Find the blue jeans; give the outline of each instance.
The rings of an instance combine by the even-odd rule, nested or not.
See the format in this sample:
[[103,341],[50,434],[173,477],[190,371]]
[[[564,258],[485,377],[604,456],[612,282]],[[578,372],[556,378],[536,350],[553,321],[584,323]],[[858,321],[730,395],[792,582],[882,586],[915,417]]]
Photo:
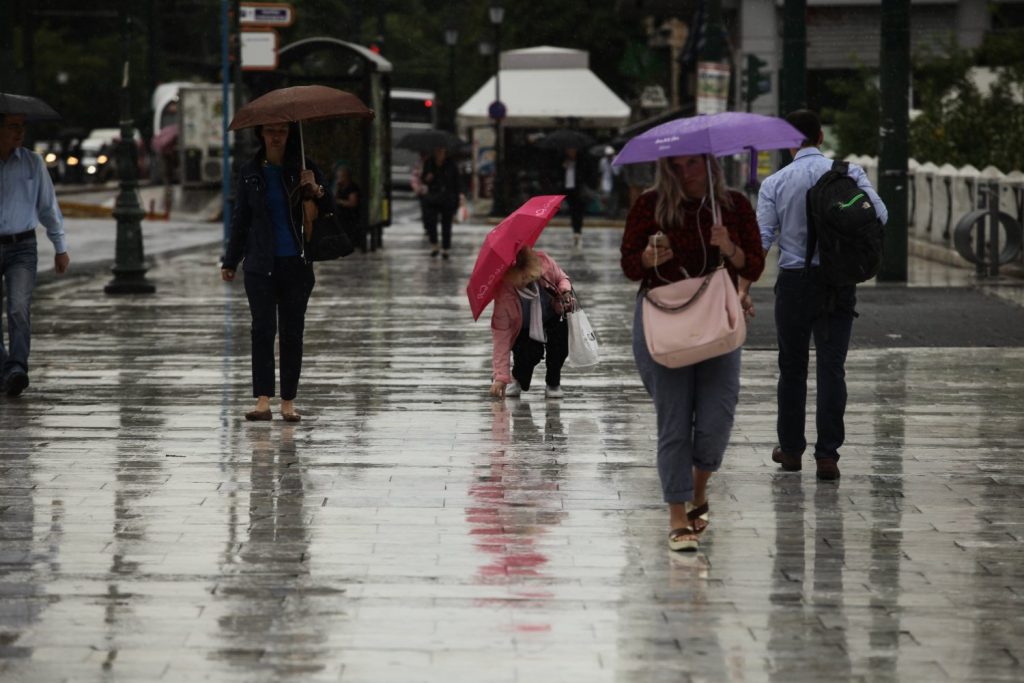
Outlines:
[[[778,411],[777,430],[781,450],[792,455],[802,454],[807,445],[805,434],[806,393],[810,341],[813,335],[816,355],[817,389],[815,458],[839,459],[838,450],[845,440],[844,418],[847,395],[845,376],[845,362],[850,342],[856,302],[855,285],[831,290],[822,284],[816,268],[805,274],[802,270],[780,270],[775,287],[775,318],[779,351]],[[834,297],[832,305],[828,306],[830,297]]]
[[7,328],[6,345],[2,327],[0,324],[0,374],[5,381],[11,374],[28,373],[28,359],[30,348],[31,327],[30,322],[30,309],[33,290],[35,285],[38,260],[36,240],[32,239],[7,245],[0,245],[0,291],[6,297],[0,296],[0,301],[6,301]]

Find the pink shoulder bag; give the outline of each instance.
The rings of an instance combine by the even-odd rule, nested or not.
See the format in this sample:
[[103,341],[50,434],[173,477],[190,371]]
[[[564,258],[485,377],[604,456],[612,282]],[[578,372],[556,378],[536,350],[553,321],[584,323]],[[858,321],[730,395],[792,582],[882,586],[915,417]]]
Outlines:
[[745,340],[746,326],[737,291],[724,266],[720,266],[702,278],[689,278],[647,290],[642,303],[642,322],[648,350],[654,361],[666,367],[675,368],[692,365],[707,359],[728,353],[740,347]]

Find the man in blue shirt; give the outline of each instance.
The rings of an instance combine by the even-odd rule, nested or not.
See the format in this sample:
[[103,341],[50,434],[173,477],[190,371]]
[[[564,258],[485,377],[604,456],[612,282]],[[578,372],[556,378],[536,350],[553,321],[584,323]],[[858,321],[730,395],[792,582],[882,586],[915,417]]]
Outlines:
[[30,305],[36,278],[38,260],[35,229],[38,224],[43,224],[56,252],[53,266],[59,275],[67,271],[70,261],[66,246],[62,217],[51,180],[41,157],[22,146],[25,129],[25,116],[16,114],[0,114],[0,227],[0,288],[6,295],[8,336],[5,348],[2,326],[0,326],[0,367],[4,392],[11,397],[19,396],[29,384],[28,369],[31,330],[30,323]]
[[[812,256],[811,268],[805,271],[807,236],[806,193],[831,167],[832,161],[818,150],[823,138],[819,117],[814,112],[799,109],[785,118],[806,137],[789,165],[767,178],[760,189],[757,210],[763,248],[767,251],[777,242],[779,246],[779,271],[775,289],[775,318],[779,351],[778,409],[777,430],[779,442],[771,457],[786,471],[798,471],[807,442],[805,435],[806,388],[810,339],[814,337],[817,369],[816,441],[814,451],[818,479],[831,480],[839,478],[838,451],[845,438],[844,416],[847,397],[844,367],[850,341],[856,301],[855,285],[833,288],[822,282],[817,253]],[[869,197],[882,223],[887,221],[887,210],[861,167],[850,163],[849,175]]]

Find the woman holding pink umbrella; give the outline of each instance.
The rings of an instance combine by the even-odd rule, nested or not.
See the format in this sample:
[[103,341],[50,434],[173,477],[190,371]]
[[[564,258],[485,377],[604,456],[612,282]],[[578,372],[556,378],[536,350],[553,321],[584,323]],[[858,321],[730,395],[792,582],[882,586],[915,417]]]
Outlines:
[[[642,194],[630,211],[621,246],[621,266],[626,276],[641,283],[641,292],[682,279],[704,277],[723,262],[734,285],[740,277],[753,282],[760,276],[764,263],[755,213],[744,195],[726,188],[720,167],[714,158],[701,154],[658,158],[654,188]],[[669,504],[670,530],[668,545],[673,550],[696,550],[708,522],[707,484],[712,474],[720,468],[730,436],[739,390],[740,348],[684,367],[665,367],[654,360],[648,349],[642,317],[644,296],[638,296],[633,331],[633,352],[640,376],[656,407],[658,436],[657,461],[665,502]]]

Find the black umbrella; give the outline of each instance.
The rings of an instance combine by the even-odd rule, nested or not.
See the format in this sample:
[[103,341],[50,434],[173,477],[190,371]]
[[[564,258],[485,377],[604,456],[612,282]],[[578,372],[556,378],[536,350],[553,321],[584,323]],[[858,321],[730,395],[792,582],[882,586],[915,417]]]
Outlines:
[[586,149],[595,143],[594,139],[590,136],[578,130],[572,129],[558,129],[548,134],[537,143],[538,147],[559,150],[564,150],[572,148],[577,149]]
[[419,152],[429,152],[437,148],[444,148],[452,152],[460,151],[465,143],[457,136],[447,131],[435,129],[430,129],[406,134],[399,140],[397,147]]
[[5,93],[0,93],[0,115],[24,115],[27,121],[53,121],[60,120],[61,116],[51,107],[40,99],[28,96]]

